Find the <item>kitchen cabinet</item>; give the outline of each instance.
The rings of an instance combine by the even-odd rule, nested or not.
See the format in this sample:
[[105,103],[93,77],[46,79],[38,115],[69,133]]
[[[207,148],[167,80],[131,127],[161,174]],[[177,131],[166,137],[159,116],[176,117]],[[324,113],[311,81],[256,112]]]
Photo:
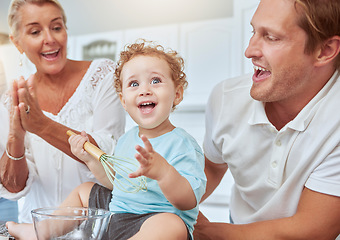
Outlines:
[[218,19],[207,21],[181,24],[180,29],[180,40],[179,51],[184,58],[186,66],[185,71],[186,72],[189,84],[183,103],[186,107],[193,106],[205,106],[209,95],[213,87],[219,82],[230,77],[236,76],[240,74],[237,62],[233,61],[234,55],[237,54],[237,49],[234,48],[234,42],[237,41],[233,36],[234,26],[233,19]]
[[97,58],[109,58],[115,61],[117,60],[121,48],[124,43],[123,35],[123,31],[114,31],[110,32],[107,32],[91,34],[77,36],[73,36],[71,40],[68,42],[70,46],[68,47],[73,50],[69,53],[69,57],[76,60],[91,60]]

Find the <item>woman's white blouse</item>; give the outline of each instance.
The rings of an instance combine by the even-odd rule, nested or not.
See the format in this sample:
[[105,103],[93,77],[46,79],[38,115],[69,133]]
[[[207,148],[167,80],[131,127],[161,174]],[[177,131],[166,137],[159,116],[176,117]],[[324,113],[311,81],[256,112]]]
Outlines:
[[[93,61],[73,95],[57,115],[46,112],[43,113],[56,122],[60,123],[73,129],[80,131],[84,130],[92,136],[103,151],[112,155],[117,139],[124,133],[125,123],[125,112],[122,106],[113,86],[113,75],[115,66],[114,62],[108,59],[99,59]],[[23,208],[20,212],[19,222],[31,222],[30,210],[46,206],[58,206],[69,194],[73,189],[83,182],[92,181],[96,182],[96,180],[85,164],[78,162],[71,158],[36,135],[31,133],[27,133],[25,139],[26,154],[29,170],[29,177],[25,187],[20,193],[10,193],[0,184],[0,197],[4,197],[10,199],[18,199],[25,196]],[[8,111],[10,107],[8,95],[3,97],[0,106],[0,154],[3,155],[3,150],[6,145],[9,125],[9,115]]]

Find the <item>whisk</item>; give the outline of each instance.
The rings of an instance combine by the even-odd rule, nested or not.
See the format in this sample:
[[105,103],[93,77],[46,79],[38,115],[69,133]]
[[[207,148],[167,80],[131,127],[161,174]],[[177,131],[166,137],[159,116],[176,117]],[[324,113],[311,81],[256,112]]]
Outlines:
[[[99,148],[89,142],[85,142],[84,147],[83,145],[84,150],[101,162],[108,177],[113,186],[119,189],[124,192],[133,193],[140,191],[140,190],[145,191],[147,190],[147,186],[146,177],[142,176],[135,178],[129,178],[127,174],[134,172],[139,166],[138,161],[134,159],[124,158],[116,156],[111,156],[106,154]],[[67,133],[69,136],[77,134],[72,131],[68,130]],[[119,175],[127,182],[122,181],[116,177]]]

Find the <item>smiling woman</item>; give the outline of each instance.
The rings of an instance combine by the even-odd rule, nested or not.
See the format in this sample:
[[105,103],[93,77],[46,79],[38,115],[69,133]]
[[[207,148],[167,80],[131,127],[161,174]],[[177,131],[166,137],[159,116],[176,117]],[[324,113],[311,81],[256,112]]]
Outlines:
[[[4,128],[0,138],[1,153],[0,168],[2,169],[0,177],[0,196],[10,199],[18,199],[25,196],[25,201],[18,221],[25,222],[31,222],[30,210],[44,206],[54,206],[59,205],[74,187],[85,181],[95,181],[94,177],[85,165],[71,153],[66,132],[71,129],[76,132],[84,129],[89,133],[90,141],[110,154],[115,146],[115,140],[124,132],[125,122],[125,115],[112,85],[115,63],[108,59],[96,59],[92,61],[75,61],[67,58],[67,44],[66,17],[63,9],[57,0],[13,0],[10,6],[8,19],[11,31],[10,38],[20,53],[24,53],[35,66],[36,72],[27,79],[19,76],[13,83],[11,92],[7,92],[0,104],[1,115],[0,120]],[[110,118],[110,122],[104,120]]]

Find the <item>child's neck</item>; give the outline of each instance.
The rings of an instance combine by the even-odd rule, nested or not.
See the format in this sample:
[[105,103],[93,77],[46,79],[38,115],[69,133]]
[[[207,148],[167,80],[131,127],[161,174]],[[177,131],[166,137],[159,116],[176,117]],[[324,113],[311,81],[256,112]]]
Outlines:
[[139,126],[139,136],[143,135],[147,137],[149,139],[155,138],[172,131],[176,127],[171,124],[164,128],[160,127],[162,126],[158,126],[155,128],[150,129],[142,128],[143,127]]

